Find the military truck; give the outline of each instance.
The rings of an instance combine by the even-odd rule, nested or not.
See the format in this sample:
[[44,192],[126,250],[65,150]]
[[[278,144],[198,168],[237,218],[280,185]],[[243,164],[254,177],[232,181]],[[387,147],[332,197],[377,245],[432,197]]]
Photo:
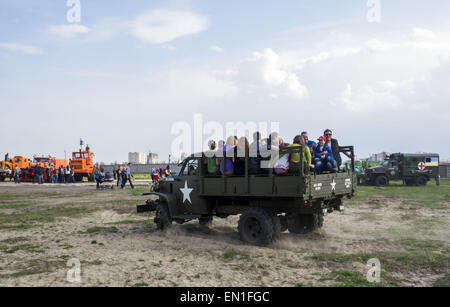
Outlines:
[[381,187],[388,185],[390,181],[398,180],[402,180],[405,185],[425,186],[430,179],[435,179],[438,186],[440,184],[439,169],[439,155],[431,153],[419,154],[397,153],[389,155],[381,165],[366,169],[364,176],[364,183]]
[[[198,218],[200,225],[207,225],[211,223],[214,216],[221,218],[240,214],[238,229],[242,241],[255,245],[266,245],[277,239],[283,231],[289,230],[290,233],[299,234],[307,233],[323,226],[323,217],[332,211],[344,211],[343,197],[353,198],[356,190],[356,176],[354,172],[354,164],[346,171],[333,174],[329,173],[317,175],[310,172],[309,166],[302,163],[297,164],[291,163],[289,167],[289,175],[276,175],[271,167],[265,174],[249,175],[248,162],[249,156],[248,151],[245,155],[245,174],[240,176],[223,174],[215,175],[208,175],[205,162],[207,158],[204,154],[190,156],[182,162],[179,174],[161,180],[152,191],[143,195],[154,195],[159,198],[155,200],[149,199],[146,204],[137,206],[137,212],[155,211],[154,221],[158,229],[165,230],[174,222],[181,224]],[[279,154],[288,154],[299,153],[302,160],[304,150],[300,146],[281,149]],[[339,147],[341,152],[350,152],[354,156],[354,146]],[[221,157],[222,164],[225,158]]]

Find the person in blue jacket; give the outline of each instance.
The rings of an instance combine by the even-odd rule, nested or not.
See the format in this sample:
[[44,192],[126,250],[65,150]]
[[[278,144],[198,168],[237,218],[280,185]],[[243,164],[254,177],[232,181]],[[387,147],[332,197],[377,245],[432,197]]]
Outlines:
[[314,154],[315,174],[320,174],[324,169],[328,170],[333,173],[337,173],[337,164],[335,160],[331,149],[325,142],[325,138],[322,136],[318,138],[319,144],[314,148]]

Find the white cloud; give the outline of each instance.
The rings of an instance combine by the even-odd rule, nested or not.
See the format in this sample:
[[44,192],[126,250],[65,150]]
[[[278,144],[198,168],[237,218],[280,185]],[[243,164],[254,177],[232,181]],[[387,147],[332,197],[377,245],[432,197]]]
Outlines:
[[218,46],[214,45],[213,45],[208,48],[212,51],[219,53],[223,53],[224,51],[224,49]]
[[437,39],[437,38],[436,34],[432,31],[427,29],[418,28],[414,28],[412,34],[413,37],[418,39],[433,40]]
[[60,37],[65,38],[73,38],[77,37],[81,34],[86,34],[92,31],[91,30],[90,28],[80,24],[71,24],[69,25],[62,25],[52,26],[49,28],[49,32]]
[[[271,49],[267,48],[262,52],[254,52],[253,56],[249,61],[256,65],[256,71],[262,79],[264,84],[269,87],[269,90],[274,91],[280,91],[280,93],[294,98],[300,100],[305,99],[308,95],[308,90],[300,81],[298,76],[293,71],[294,67],[282,63],[279,55]],[[273,92],[269,95],[277,95]]]
[[131,34],[142,41],[147,43],[158,44],[170,42],[180,37],[196,34],[205,31],[209,25],[209,18],[199,14],[187,11],[183,11],[164,9],[156,9],[139,16],[131,23]]
[[176,49],[176,47],[172,45],[166,45],[168,46],[164,46],[162,47],[170,51],[175,51]]
[[394,94],[393,89],[397,84],[390,82],[380,82],[373,86],[367,85],[355,90],[350,83],[346,84],[345,88],[339,100],[339,101],[347,110],[356,112],[373,110],[374,108],[385,109],[397,109],[401,103],[398,97]]
[[10,43],[4,42],[6,43],[0,43],[0,48],[7,50],[17,52],[15,51],[20,52],[31,55],[38,55],[43,54],[43,50],[41,48],[29,45],[26,45],[14,43]]

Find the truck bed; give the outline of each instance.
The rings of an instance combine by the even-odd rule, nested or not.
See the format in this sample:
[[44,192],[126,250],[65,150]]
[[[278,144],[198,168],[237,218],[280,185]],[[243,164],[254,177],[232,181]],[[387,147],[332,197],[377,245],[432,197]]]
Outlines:
[[294,198],[313,199],[321,199],[330,198],[339,195],[348,195],[355,192],[357,180],[355,174],[351,171],[343,173],[314,175],[314,174],[302,176],[298,175],[289,175],[283,176],[251,175],[247,177],[243,176],[230,176],[202,177],[199,182],[200,188],[199,196],[212,196],[221,197],[225,196],[266,197]]

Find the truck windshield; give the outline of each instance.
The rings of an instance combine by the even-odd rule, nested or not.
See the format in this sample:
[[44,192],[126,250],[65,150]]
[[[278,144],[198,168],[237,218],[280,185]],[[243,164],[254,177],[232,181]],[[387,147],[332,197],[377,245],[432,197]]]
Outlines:
[[73,158],[77,159],[81,158],[81,153],[73,153]]

